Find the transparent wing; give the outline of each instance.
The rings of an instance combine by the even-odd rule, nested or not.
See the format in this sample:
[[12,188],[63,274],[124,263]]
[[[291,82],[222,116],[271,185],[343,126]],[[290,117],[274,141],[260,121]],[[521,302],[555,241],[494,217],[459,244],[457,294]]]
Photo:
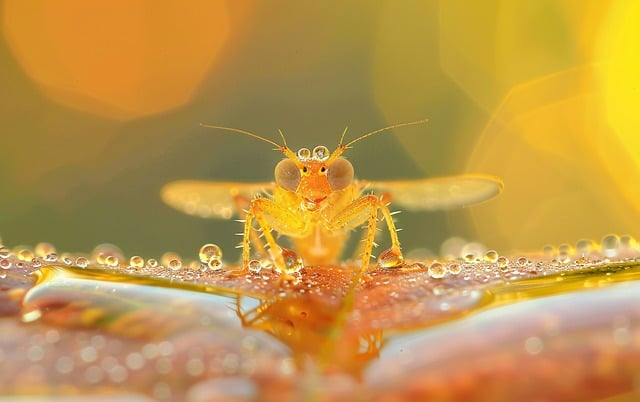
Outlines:
[[163,186],[161,190],[161,198],[167,204],[180,211],[190,215],[206,218],[229,219],[237,214],[237,197],[239,196],[251,199],[264,191],[270,191],[273,187],[273,183],[210,182],[212,181],[183,180],[171,182]]
[[463,207],[479,203],[497,196],[503,190],[503,182],[497,177],[485,175],[462,175],[455,176],[410,180],[379,182],[364,182],[364,189],[372,188],[377,192],[387,192],[391,194],[392,203],[408,210],[415,211],[442,210]]

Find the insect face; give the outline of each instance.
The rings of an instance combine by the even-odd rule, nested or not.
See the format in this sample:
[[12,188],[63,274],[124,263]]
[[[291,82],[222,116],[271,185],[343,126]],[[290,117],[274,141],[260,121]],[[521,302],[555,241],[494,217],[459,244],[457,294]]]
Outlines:
[[301,199],[301,208],[310,211],[316,211],[332,192],[343,190],[353,182],[354,169],[350,162],[341,157],[331,157],[338,152],[342,152],[339,147],[332,155],[325,146],[316,146],[312,152],[305,148],[300,149],[292,159],[290,152],[284,152],[287,157],[276,165],[274,176],[277,185],[287,191],[296,193]]

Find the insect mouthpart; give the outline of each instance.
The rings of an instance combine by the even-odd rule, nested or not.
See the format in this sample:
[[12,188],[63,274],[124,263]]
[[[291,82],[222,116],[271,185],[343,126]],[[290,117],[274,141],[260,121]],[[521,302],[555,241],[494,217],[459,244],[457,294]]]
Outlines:
[[317,146],[311,151],[307,148],[302,148],[298,151],[297,155],[298,159],[302,162],[311,161],[318,161],[323,162],[329,159],[330,155],[330,152],[327,147],[323,146]]

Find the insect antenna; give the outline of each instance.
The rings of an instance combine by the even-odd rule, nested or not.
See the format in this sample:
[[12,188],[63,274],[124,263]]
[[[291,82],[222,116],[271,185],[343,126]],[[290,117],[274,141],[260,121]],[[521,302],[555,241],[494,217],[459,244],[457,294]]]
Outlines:
[[339,148],[342,149],[347,149],[353,144],[361,140],[381,132],[400,127],[419,124],[424,123],[428,121],[428,119],[423,119],[421,120],[413,121],[411,122],[401,123],[393,125],[378,129],[368,133],[362,135],[352,140],[345,144],[343,144],[344,138],[347,131],[346,127],[340,139]]
[[263,137],[255,133],[240,129],[229,127],[220,126],[212,125],[201,123],[200,126],[202,127],[230,131],[242,134],[244,134],[271,144],[275,146],[277,150],[282,150],[283,148],[287,148],[286,142],[282,133],[280,130],[278,130],[283,140],[283,145],[281,145],[272,140]]

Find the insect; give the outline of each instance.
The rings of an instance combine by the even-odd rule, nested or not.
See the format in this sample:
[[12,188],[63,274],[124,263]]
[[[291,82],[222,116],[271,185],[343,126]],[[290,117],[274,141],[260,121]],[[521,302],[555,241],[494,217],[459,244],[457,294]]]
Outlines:
[[[244,223],[241,245],[243,270],[247,270],[251,261],[251,245],[262,255],[269,253],[276,268],[285,278],[305,265],[324,265],[333,263],[339,258],[350,232],[364,224],[365,228],[360,249],[361,265],[355,276],[360,277],[369,266],[380,216],[385,221],[392,246],[378,255],[379,266],[388,268],[402,265],[404,261],[394,220],[388,206],[392,202],[408,210],[435,210],[465,206],[489,199],[500,193],[503,185],[499,178],[483,175],[465,175],[449,177],[379,182],[354,179],[354,166],[341,155],[355,143],[378,133],[399,127],[423,123],[426,119],[386,127],[367,133],[345,143],[346,128],[335,150],[331,153],[326,146],[317,146],[311,150],[303,148],[296,153],[289,148],[281,131],[282,144],[241,129],[201,124],[205,127],[230,131],[249,136],[271,144],[286,157],[275,165],[274,182],[253,183],[196,181],[190,180],[170,182],[161,189],[161,196],[165,203],[185,213],[196,216],[228,219],[232,217],[235,209]],[[291,238],[298,253],[282,247],[277,243],[272,231]],[[267,192],[267,196],[261,196],[261,192]]]

